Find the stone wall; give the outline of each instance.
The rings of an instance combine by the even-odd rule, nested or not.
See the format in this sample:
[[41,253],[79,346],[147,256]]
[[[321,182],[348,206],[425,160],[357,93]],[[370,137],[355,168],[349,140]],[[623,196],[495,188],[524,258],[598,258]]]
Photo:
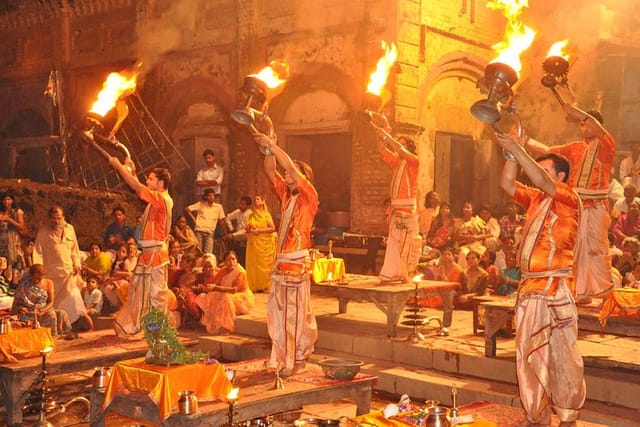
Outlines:
[[[106,74],[138,61],[144,62],[138,91],[163,128],[192,163],[192,170],[177,178],[173,192],[177,211],[193,200],[192,178],[199,165],[203,141],[220,151],[226,172],[224,207],[232,210],[240,194],[264,194],[274,212],[279,208],[262,171],[262,158],[246,130],[232,125],[228,113],[234,108],[236,92],[246,74],[254,73],[273,60],[286,60],[291,64],[292,78],[279,92],[272,94],[270,113],[283,146],[298,154],[298,142],[321,144],[312,136],[336,134],[350,142],[343,146],[351,161],[349,186],[333,190],[348,195],[352,231],[384,234],[385,226],[381,205],[388,192],[389,171],[376,153],[374,135],[366,124],[358,121],[368,77],[380,55],[380,39],[397,42],[399,49],[398,65],[387,83],[393,97],[384,110],[396,132],[416,138],[420,160],[419,197],[436,188],[458,204],[467,199],[477,204],[486,203],[498,210],[505,201],[497,183],[502,159],[492,140],[492,131],[469,115],[469,106],[482,96],[474,84],[495,54],[491,46],[502,39],[507,19],[478,0],[366,0],[356,1],[328,0],[78,0],[71,2],[24,0],[0,14],[0,28],[6,53],[0,61],[0,104],[5,112],[0,118],[0,150],[3,132],[23,128],[22,137],[38,118],[53,127],[51,106],[41,95],[50,69],[63,70],[65,103],[71,128],[78,126]],[[574,138],[578,129],[568,123],[549,91],[540,87],[541,65],[550,44],[569,36],[574,50],[570,79],[581,105],[602,108],[614,134],[624,147],[640,125],[636,110],[640,103],[634,70],[640,70],[640,35],[635,25],[640,6],[632,4],[603,6],[595,0],[586,0],[577,7],[574,2],[532,2],[521,18],[538,32],[535,44],[523,56],[523,69],[517,89],[517,107],[530,135],[554,144]],[[25,124],[20,121],[26,111],[37,117]],[[318,156],[317,161],[331,162],[331,156]],[[326,111],[335,106],[340,118]],[[462,150],[465,155],[463,165],[457,157]],[[314,104],[303,103],[302,99],[313,99]]]
[[30,236],[35,237],[37,230],[46,223],[49,208],[59,205],[64,208],[66,221],[74,226],[81,249],[87,250],[90,243],[95,241],[102,242],[105,229],[113,220],[111,216],[112,209],[117,206],[125,207],[129,224],[135,224],[136,213],[141,211],[144,207],[132,193],[107,193],[79,187],[68,187],[51,184],[43,184],[21,179],[11,180],[0,179],[0,194],[10,193],[14,195],[17,204],[25,213],[25,221],[28,227]]

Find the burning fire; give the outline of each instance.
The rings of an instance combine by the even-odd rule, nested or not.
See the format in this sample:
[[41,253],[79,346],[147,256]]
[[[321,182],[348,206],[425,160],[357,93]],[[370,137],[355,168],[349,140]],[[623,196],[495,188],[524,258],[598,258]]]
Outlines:
[[547,57],[561,57],[568,61],[569,55],[566,50],[568,43],[568,39],[564,39],[566,40],[559,41],[553,44],[550,48],[548,52]]
[[288,63],[282,62],[272,61],[269,66],[266,67],[256,74],[249,75],[264,82],[268,88],[272,89],[276,88],[286,82],[290,74],[290,68]]
[[104,117],[116,104],[116,103],[122,96],[126,96],[132,93],[136,88],[136,80],[138,72],[131,73],[128,75],[114,72],[109,74],[103,85],[102,89],[98,95],[96,100],[89,111]]
[[227,394],[227,400],[232,401],[236,400],[238,399],[239,389],[238,387],[234,388]]
[[415,276],[412,279],[412,280],[414,283],[418,283],[422,280],[423,276],[423,274],[419,274]]
[[391,68],[397,59],[398,54],[396,44],[392,42],[389,46],[384,40],[381,43],[381,47],[385,53],[377,62],[376,70],[370,74],[370,80],[367,87],[367,92],[380,96],[385,85]]
[[532,43],[535,37],[535,31],[521,22],[518,18],[522,12],[523,8],[528,7],[528,0],[492,0],[487,3],[488,8],[494,10],[503,10],[505,16],[508,20],[508,24],[505,32],[505,39],[492,47],[498,55],[491,63],[499,62],[508,65],[519,75],[522,68],[520,58],[520,54],[528,48]]

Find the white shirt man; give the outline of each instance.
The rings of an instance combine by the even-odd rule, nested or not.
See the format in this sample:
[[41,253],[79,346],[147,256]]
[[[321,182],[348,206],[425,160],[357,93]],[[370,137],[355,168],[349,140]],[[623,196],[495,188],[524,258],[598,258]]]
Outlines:
[[229,231],[225,236],[225,239],[231,243],[232,248],[236,251],[238,260],[241,265],[246,266],[246,261],[247,227],[248,219],[252,212],[250,208],[252,201],[251,197],[245,195],[240,198],[238,208],[227,215],[225,219],[226,224]]
[[619,169],[619,176],[621,184],[625,187],[631,183],[636,189],[640,188],[640,141],[631,143],[631,153],[620,162]]
[[[212,188],[206,188],[204,196],[204,200],[191,204],[185,209],[185,213],[190,217],[195,224],[194,231],[199,240],[200,246],[204,253],[213,253],[214,241],[214,234],[218,221],[225,218],[223,206],[215,202],[216,196]],[[195,211],[196,216],[192,215]]]
[[224,170],[222,166],[216,163],[215,155],[213,151],[208,149],[203,152],[203,156],[206,164],[206,167],[197,172],[196,183],[196,195],[204,195],[205,188],[213,188],[215,195],[219,198],[221,194],[221,187],[224,177]]

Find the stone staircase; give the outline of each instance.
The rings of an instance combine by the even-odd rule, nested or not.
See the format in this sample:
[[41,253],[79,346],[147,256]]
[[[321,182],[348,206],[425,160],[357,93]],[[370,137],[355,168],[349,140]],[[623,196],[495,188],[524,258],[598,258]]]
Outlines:
[[[386,327],[381,313],[371,303],[349,303],[349,313],[335,314],[335,300],[320,301],[314,297],[313,307],[318,319],[319,337],[312,361],[328,357],[353,358],[364,361],[363,371],[378,375],[377,390],[396,395],[406,393],[416,400],[436,399],[446,405],[451,405],[451,385],[456,384],[460,404],[483,400],[511,406],[520,407],[515,371],[515,353],[513,349],[513,339],[498,339],[498,358],[484,357],[484,337],[471,335],[471,313],[456,311],[449,337],[437,337],[435,329],[425,329],[426,339],[416,345],[405,340],[412,329],[400,326],[397,339],[386,337]],[[640,363],[633,363],[637,354],[616,360],[616,348],[622,353],[637,345],[637,339],[628,338],[617,344],[618,338],[596,334],[581,335],[580,346],[585,358],[588,398],[581,416],[583,420],[611,426],[640,426]],[[255,312],[248,316],[239,317],[236,322],[237,334],[228,336],[200,336],[200,345],[202,349],[223,360],[242,360],[267,357],[270,352],[270,343],[267,335],[263,303],[258,301]],[[257,295],[266,300],[266,295]]]

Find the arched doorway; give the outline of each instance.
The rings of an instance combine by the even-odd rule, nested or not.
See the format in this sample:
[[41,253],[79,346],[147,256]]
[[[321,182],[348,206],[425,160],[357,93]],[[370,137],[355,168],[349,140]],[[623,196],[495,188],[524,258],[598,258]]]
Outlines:
[[321,89],[305,93],[294,99],[287,108],[277,127],[278,134],[287,151],[293,159],[302,160],[310,164],[314,171],[314,183],[319,195],[319,211],[315,226],[322,228],[327,225],[327,215],[333,212],[350,212],[351,206],[352,137],[349,107],[336,93]]

